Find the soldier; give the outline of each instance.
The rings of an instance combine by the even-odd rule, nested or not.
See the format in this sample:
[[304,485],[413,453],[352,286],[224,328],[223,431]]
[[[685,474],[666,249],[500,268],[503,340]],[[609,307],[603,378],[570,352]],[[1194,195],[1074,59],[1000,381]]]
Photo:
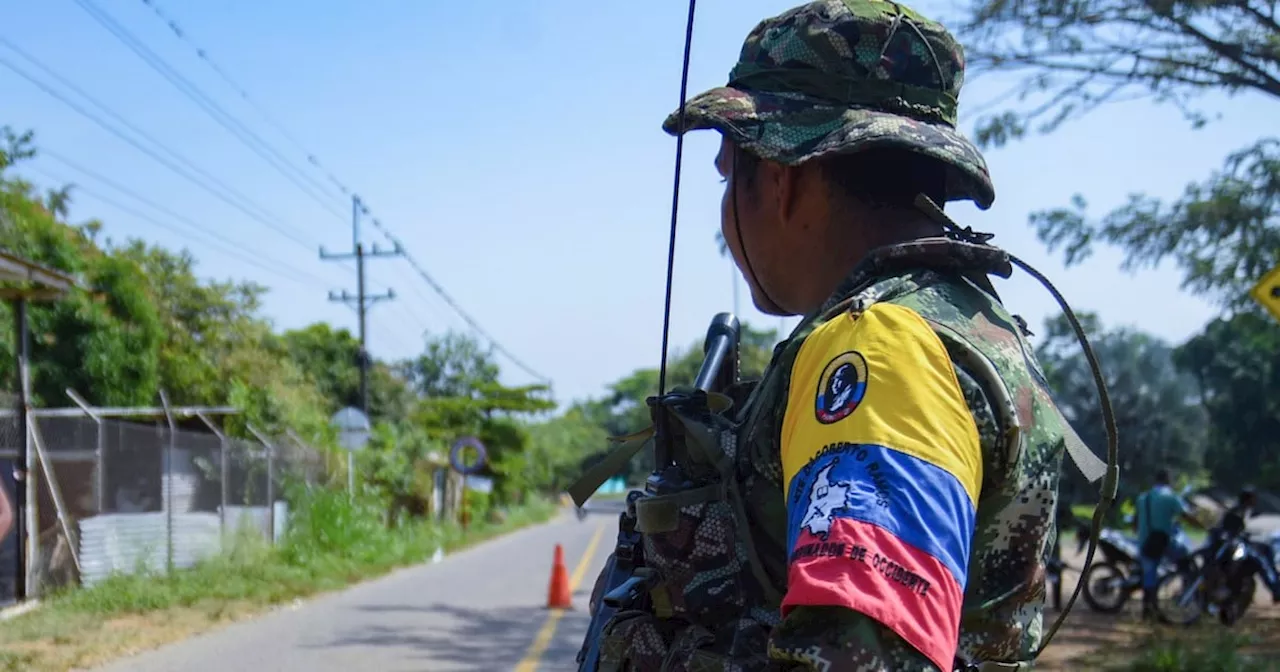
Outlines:
[[[995,193],[982,155],[955,127],[964,69],[962,48],[945,28],[902,5],[880,0],[819,0],[761,22],[748,36],[727,85],[696,96],[663,124],[669,134],[713,128],[723,135],[715,166],[724,179],[722,233],[760,311],[773,315],[803,315],[804,320],[781,346],[742,410],[735,452],[743,524],[725,572],[704,570],[688,586],[670,586],[656,609],[693,614],[697,627],[627,615],[606,631],[603,659],[624,669],[714,669],[889,670],[1016,669],[1026,666],[1041,639],[1045,570],[1066,428],[1026,341],[1025,323],[1005,310],[988,276],[1011,274],[1008,257],[985,243],[990,236],[960,230],[940,210],[947,201],[968,200],[989,209]],[[646,563],[661,567],[714,567],[699,557],[715,539],[689,534],[687,550],[677,552],[673,535],[645,545]],[[722,578],[731,570],[755,580],[757,603],[736,607],[731,617],[705,605],[723,590]]]

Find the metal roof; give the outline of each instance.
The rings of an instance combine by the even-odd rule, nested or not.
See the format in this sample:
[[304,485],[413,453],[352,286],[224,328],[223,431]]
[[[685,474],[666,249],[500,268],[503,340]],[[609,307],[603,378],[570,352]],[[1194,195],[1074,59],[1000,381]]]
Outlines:
[[78,280],[70,275],[24,258],[0,248],[0,282],[34,283],[36,288],[26,288],[6,287],[0,288],[0,298],[26,298],[31,299],[56,298],[80,286]]

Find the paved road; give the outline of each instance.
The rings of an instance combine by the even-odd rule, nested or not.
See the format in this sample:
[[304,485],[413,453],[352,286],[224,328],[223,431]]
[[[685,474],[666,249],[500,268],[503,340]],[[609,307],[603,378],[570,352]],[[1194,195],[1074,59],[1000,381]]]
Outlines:
[[[228,670],[334,672],[369,670],[387,672],[476,670],[533,672],[541,670],[575,670],[574,658],[587,628],[586,608],[592,584],[612,546],[620,502],[589,503],[592,514],[581,522],[569,511],[546,525],[526,529],[445,558],[441,563],[406,569],[340,593],[329,595],[100,668],[97,672],[224,672]],[[565,564],[572,579],[578,578],[571,611],[550,611],[545,608],[554,548],[558,542],[564,546]]]

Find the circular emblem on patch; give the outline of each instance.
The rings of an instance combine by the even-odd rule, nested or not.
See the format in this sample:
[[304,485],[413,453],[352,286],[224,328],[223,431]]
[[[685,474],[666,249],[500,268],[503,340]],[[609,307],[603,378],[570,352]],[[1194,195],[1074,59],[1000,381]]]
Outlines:
[[868,368],[864,358],[858,351],[848,351],[837,356],[830,361],[823,370],[818,382],[815,404],[816,419],[822,424],[831,424],[843,419],[852,413],[861,402],[865,394],[868,377]]

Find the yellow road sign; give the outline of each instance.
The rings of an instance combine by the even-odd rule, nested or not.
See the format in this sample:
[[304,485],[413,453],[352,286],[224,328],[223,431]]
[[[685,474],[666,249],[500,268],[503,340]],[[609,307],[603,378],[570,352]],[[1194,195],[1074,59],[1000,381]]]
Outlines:
[[1276,319],[1280,321],[1280,265],[1270,271],[1255,285],[1250,294],[1254,299],[1271,313]]

